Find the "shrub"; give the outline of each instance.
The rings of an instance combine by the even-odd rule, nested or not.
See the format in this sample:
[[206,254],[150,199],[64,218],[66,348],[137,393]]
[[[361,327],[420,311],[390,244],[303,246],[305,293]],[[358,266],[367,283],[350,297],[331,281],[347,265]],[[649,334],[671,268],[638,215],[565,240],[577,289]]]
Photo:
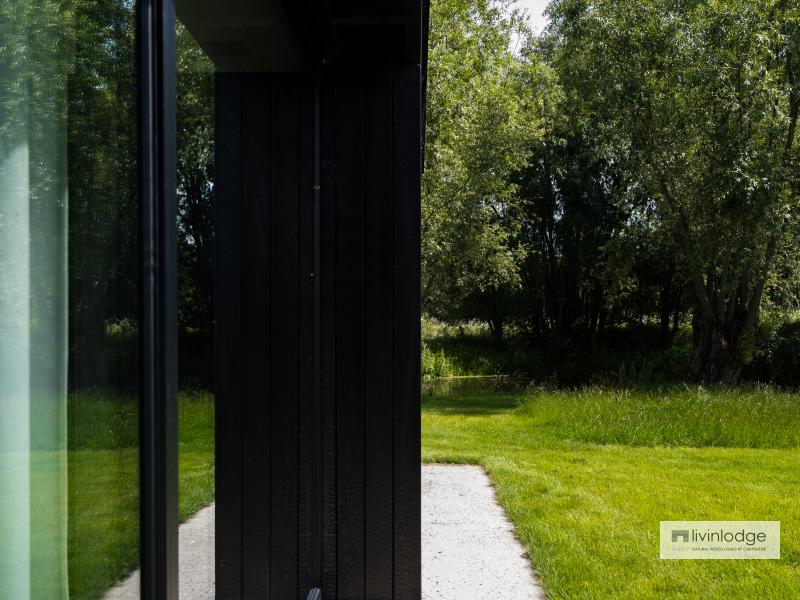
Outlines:
[[781,315],[775,316],[766,315],[759,329],[758,342],[752,363],[748,365],[744,373],[744,378],[753,381],[769,382],[786,387],[800,387],[800,319],[796,318],[787,319]]
[[772,374],[774,382],[780,385],[793,387],[800,386],[800,321],[794,321],[782,325],[778,330],[773,348],[771,360],[772,368]]
[[423,340],[422,347],[422,355],[421,362],[423,378],[438,378],[451,376],[454,374],[452,365],[450,360],[445,353],[443,349],[433,350]]

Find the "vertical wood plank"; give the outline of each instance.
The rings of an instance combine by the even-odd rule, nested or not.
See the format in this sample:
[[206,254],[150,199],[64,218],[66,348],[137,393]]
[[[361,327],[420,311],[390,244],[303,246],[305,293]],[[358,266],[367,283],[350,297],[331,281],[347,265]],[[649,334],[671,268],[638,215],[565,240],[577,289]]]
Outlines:
[[321,548],[315,541],[320,534],[318,519],[318,488],[320,449],[315,400],[315,344],[314,339],[315,319],[315,285],[318,275],[315,271],[315,212],[313,191],[314,171],[314,85],[306,76],[298,79],[299,133],[298,161],[299,255],[299,358],[300,363],[299,382],[298,486],[298,593],[304,599],[307,591],[319,585],[319,560],[316,554]]
[[267,597],[269,588],[270,536],[268,516],[271,498],[269,452],[270,430],[270,383],[276,376],[269,367],[270,356],[267,342],[270,336],[267,316],[271,307],[269,280],[269,248],[272,218],[269,211],[271,196],[271,158],[270,87],[262,77],[243,75],[243,234],[242,339],[243,386],[242,461],[243,526],[242,537],[243,573],[243,598]]
[[363,598],[365,589],[364,506],[364,361],[364,267],[363,110],[363,91],[361,77],[345,78],[336,97],[335,132],[336,156],[335,170],[336,202],[336,358],[337,500],[337,594],[343,598]]
[[421,106],[420,69],[418,65],[398,65],[394,71],[393,128],[394,162],[395,288],[394,335],[395,339],[394,456],[395,483],[394,504],[394,598],[412,599],[421,597],[421,550],[420,495],[421,491],[420,386],[420,244]]
[[299,268],[299,118],[298,93],[296,87],[284,78],[274,77],[272,88],[272,172],[270,266],[270,289],[269,332],[271,384],[271,409],[269,426],[271,439],[270,460],[271,495],[270,502],[270,598],[292,598],[298,596],[298,480],[298,410],[299,388]]
[[365,313],[364,364],[365,392],[365,452],[366,468],[365,491],[366,505],[365,514],[366,598],[372,600],[391,599],[393,592],[393,431],[394,289],[394,250],[392,142],[392,81],[390,69],[381,68],[366,75],[364,107],[365,226],[364,230],[366,294],[364,308]]
[[337,479],[336,475],[337,449],[336,415],[337,409],[336,384],[336,335],[337,331],[335,294],[336,288],[336,207],[335,164],[337,159],[335,140],[336,118],[335,104],[337,89],[332,80],[326,77],[321,81],[321,173],[322,179],[319,240],[320,280],[319,317],[321,388],[322,480],[322,592],[325,599],[337,600]]
[[215,256],[216,335],[215,344],[216,444],[216,497],[217,509],[215,543],[217,598],[241,598],[241,536],[242,532],[241,477],[242,438],[241,399],[242,372],[241,365],[241,309],[242,217],[241,210],[242,104],[240,76],[233,74],[217,74],[215,78],[215,116],[216,130],[215,155],[217,179],[216,201],[214,205],[214,216],[216,231]]

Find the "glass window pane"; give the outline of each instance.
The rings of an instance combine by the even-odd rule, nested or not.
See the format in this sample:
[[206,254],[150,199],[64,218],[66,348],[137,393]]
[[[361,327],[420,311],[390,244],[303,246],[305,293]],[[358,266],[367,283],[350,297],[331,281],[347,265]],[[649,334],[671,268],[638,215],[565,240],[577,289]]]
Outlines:
[[66,434],[66,367],[67,363],[66,314],[66,161],[66,61],[60,56],[62,15],[51,2],[32,3],[11,1],[0,4],[0,150],[0,507],[0,577],[11,598],[52,597],[65,587],[67,571]]
[[100,598],[138,565],[137,250],[134,9],[132,0],[5,0],[0,5],[0,350],[0,536],[0,596],[16,599]]
[[213,176],[214,166],[213,66],[186,28],[177,22],[177,168],[179,279],[178,305],[179,321],[179,496],[181,525],[179,539],[180,573],[180,597],[185,600],[212,600],[214,596],[214,490],[215,444],[213,380],[213,275],[212,270],[213,236],[212,205],[214,194]]

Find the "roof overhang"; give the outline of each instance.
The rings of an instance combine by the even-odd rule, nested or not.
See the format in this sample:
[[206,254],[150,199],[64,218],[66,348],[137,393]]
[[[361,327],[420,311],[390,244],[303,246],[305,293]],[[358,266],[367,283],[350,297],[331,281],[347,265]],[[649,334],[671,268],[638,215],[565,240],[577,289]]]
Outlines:
[[400,59],[411,62],[423,62],[425,37],[423,31],[427,24],[427,0],[385,0],[381,1],[351,0],[201,0],[177,0],[177,15],[214,63],[218,71],[248,72],[313,70],[324,64]]
[[233,0],[178,0],[176,9],[180,19],[213,62],[218,71],[293,71],[306,69],[307,62],[280,2],[275,1]]

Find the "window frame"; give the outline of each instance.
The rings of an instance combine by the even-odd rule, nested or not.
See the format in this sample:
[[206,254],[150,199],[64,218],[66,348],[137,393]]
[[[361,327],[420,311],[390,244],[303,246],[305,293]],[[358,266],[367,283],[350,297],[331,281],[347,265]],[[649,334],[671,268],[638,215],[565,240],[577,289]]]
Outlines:
[[136,0],[137,157],[138,225],[139,229],[140,383],[140,566],[141,600],[178,600],[178,434],[177,387],[177,245],[176,222],[176,101],[175,0]]

